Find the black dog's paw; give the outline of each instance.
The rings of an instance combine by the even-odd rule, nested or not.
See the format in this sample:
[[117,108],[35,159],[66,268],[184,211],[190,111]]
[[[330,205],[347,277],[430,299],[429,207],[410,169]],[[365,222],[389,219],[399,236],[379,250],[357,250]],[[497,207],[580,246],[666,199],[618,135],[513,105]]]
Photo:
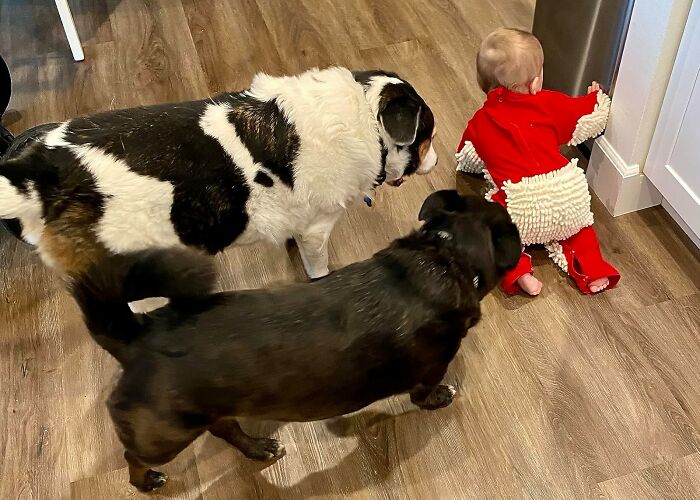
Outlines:
[[254,460],[267,461],[281,458],[285,453],[285,447],[278,441],[273,439],[263,438],[259,438],[255,439],[252,439],[250,443],[246,448],[242,450],[246,457]]
[[145,475],[144,481],[142,485],[139,489],[143,492],[148,492],[153,491],[161,487],[166,483],[168,478],[166,474],[161,472],[149,469]]
[[421,409],[432,410],[443,408],[451,404],[457,391],[455,387],[451,385],[441,384],[435,388],[425,400],[420,402],[416,403]]

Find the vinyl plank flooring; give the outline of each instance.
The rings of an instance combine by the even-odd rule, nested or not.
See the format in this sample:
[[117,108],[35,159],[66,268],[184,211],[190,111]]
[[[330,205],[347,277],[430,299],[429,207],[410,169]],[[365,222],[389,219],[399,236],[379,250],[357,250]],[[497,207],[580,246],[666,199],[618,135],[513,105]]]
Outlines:
[[677,300],[671,300],[650,306],[637,311],[620,314],[621,328],[617,328],[618,341],[630,351],[636,351],[636,356],[647,360],[648,373],[652,372],[662,379],[677,403],[676,414],[679,419],[690,418],[691,424],[685,423],[694,429],[700,429],[700,375],[695,368],[697,364],[696,350],[700,347],[700,294],[696,294]]
[[246,88],[255,74],[261,72],[277,75],[285,74],[286,68],[272,40],[272,35],[255,0],[245,0],[238,2],[230,2],[226,0],[182,0],[189,28],[196,48],[204,69],[210,94]]
[[0,5],[0,45],[5,59],[10,58],[22,64],[29,64],[37,54],[51,55],[57,57],[63,52],[70,53],[65,40],[59,16],[53,2],[48,2],[41,0],[5,0]]
[[[629,285],[616,294],[608,297],[618,308],[623,310],[656,303],[693,294],[697,289],[697,277],[700,273],[697,256],[691,257],[687,249],[678,242],[678,237],[674,237],[660,227],[646,223],[641,213],[631,214],[612,219],[601,207],[594,212],[598,223],[596,227],[604,253],[618,266],[624,280],[629,280]],[[663,243],[666,239],[675,240],[675,243]],[[662,237],[656,236],[661,231]],[[651,254],[656,257],[650,259]]]
[[285,71],[291,74],[303,71],[315,67],[324,67],[334,64],[342,64],[335,58],[331,47],[323,41],[329,39],[324,32],[324,26],[315,22],[306,5],[300,0],[292,0],[282,3],[276,0],[256,0],[265,23],[270,31],[273,44],[277,47],[280,56],[284,64]]
[[[68,438],[67,445],[73,457],[68,465],[68,473],[72,482],[109,472],[115,469],[124,467],[123,454],[105,404],[111,388],[117,379],[118,363],[107,355],[86,336],[86,332],[80,323],[80,316],[76,307],[71,301],[64,306],[71,312],[66,321],[67,327],[80,334],[70,335],[64,342],[64,366],[63,371],[66,420],[71,423],[66,430]],[[91,373],[95,376],[85,377],[84,373]]]
[[662,460],[676,458],[696,451],[700,440],[692,424],[662,379],[651,368],[646,358],[626,349],[616,336],[616,320],[608,317],[606,309],[593,303],[598,297],[581,304],[578,310],[566,306],[559,296],[551,295],[543,300],[546,304],[530,304],[509,315],[513,322],[512,331],[519,333],[512,342],[521,349],[516,359],[530,359],[530,371],[539,380],[546,399],[548,418],[556,431],[560,447],[567,451],[580,468],[589,472],[597,482],[652,465]]
[[[0,432],[0,449],[5,450],[5,457],[0,463],[0,497],[9,498],[17,494],[29,497],[45,497],[58,498],[64,496],[69,486],[67,470],[68,453],[66,435],[66,419],[62,380],[62,340],[65,334],[60,316],[62,308],[61,291],[52,281],[51,277],[40,264],[26,262],[4,272],[0,290],[4,307],[0,308],[0,366],[2,370]],[[20,260],[33,260],[25,251]],[[11,457],[6,455],[8,449],[14,452]]]
[[117,84],[117,95],[126,106],[143,105],[165,102],[198,99],[208,95],[205,75],[191,34],[188,27],[186,14],[180,1],[162,0],[111,0],[116,3],[110,19],[117,46],[115,56],[116,70],[113,74]]
[[601,487],[607,498],[624,500],[642,498],[652,500],[660,499],[689,500],[700,497],[700,456],[696,453],[671,462],[664,463],[653,467],[602,483]]
[[[343,16],[348,22],[345,26],[345,30],[353,39],[353,45],[360,50],[370,48],[386,46],[417,39],[425,31],[421,18],[423,14],[420,5],[413,2],[405,2],[398,5],[393,2],[377,2],[370,0],[352,0],[344,4],[348,16]],[[321,12],[330,5],[338,5],[339,3],[326,0],[306,0],[307,5],[314,6],[317,12]],[[361,28],[356,32],[355,27]]]

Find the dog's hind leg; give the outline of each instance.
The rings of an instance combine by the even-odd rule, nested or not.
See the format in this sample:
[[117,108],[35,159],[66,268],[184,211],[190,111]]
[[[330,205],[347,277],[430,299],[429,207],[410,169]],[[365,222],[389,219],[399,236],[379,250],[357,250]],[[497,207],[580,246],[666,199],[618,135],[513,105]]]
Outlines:
[[410,392],[411,402],[422,409],[433,410],[448,406],[453,401],[456,391],[454,386],[439,383],[445,375],[447,366],[445,369],[437,370],[429,375],[424,381]]
[[[163,422],[164,429],[139,429],[133,428],[126,432],[133,432],[125,439],[125,432],[117,431],[126,449],[124,455],[129,467],[129,477],[130,483],[143,492],[152,491],[164,485],[167,480],[167,474],[151,469],[151,466],[158,466],[168,463],[174,458],[200,435],[202,431],[193,431],[189,429],[174,429],[167,422]],[[144,438],[144,432],[151,434]],[[119,425],[116,420],[115,426]]]
[[456,389],[453,385],[441,384],[434,387],[428,393],[427,389],[421,389],[411,393],[411,401],[422,409],[433,410],[443,408],[451,404],[456,393]]
[[226,441],[237,448],[249,459],[264,461],[277,459],[283,456],[285,452],[284,446],[277,440],[265,438],[254,438],[246,434],[235,419],[231,418],[222,418],[215,422],[209,429],[212,434]]
[[163,473],[150,468],[165,464],[172,460],[207,428],[198,422],[194,425],[180,414],[174,413],[161,413],[145,407],[137,407],[126,401],[113,395],[108,405],[115,429],[125,449],[124,455],[129,467],[129,482],[144,493],[161,487],[167,482],[167,476]]
[[167,480],[167,474],[158,471],[152,470],[133,454],[129,451],[125,451],[124,456],[128,464],[130,483],[142,492],[150,492],[163,486]]

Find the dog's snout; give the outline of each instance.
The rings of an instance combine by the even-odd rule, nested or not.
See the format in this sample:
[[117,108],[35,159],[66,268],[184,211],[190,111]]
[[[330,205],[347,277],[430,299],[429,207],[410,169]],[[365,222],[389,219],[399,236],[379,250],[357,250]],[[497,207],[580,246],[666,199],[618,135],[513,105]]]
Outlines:
[[421,160],[420,165],[416,172],[420,175],[425,175],[429,173],[438,163],[438,156],[433,144],[431,144],[426,154]]

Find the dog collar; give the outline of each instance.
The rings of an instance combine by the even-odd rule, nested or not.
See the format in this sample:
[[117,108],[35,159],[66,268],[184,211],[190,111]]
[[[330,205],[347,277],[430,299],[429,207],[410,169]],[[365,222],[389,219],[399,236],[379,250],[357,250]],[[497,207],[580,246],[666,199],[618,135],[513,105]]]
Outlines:
[[380,136],[379,141],[381,153],[381,167],[380,172],[375,181],[375,187],[383,184],[386,179],[386,162],[388,154],[388,149],[385,145],[383,140]]
[[374,201],[373,191],[378,187],[382,185],[386,179],[386,161],[388,153],[388,150],[385,145],[383,139],[382,141],[381,136],[379,140],[381,151],[381,167],[380,172],[376,178],[372,189],[372,193],[364,195],[364,201],[368,207],[372,208]]

